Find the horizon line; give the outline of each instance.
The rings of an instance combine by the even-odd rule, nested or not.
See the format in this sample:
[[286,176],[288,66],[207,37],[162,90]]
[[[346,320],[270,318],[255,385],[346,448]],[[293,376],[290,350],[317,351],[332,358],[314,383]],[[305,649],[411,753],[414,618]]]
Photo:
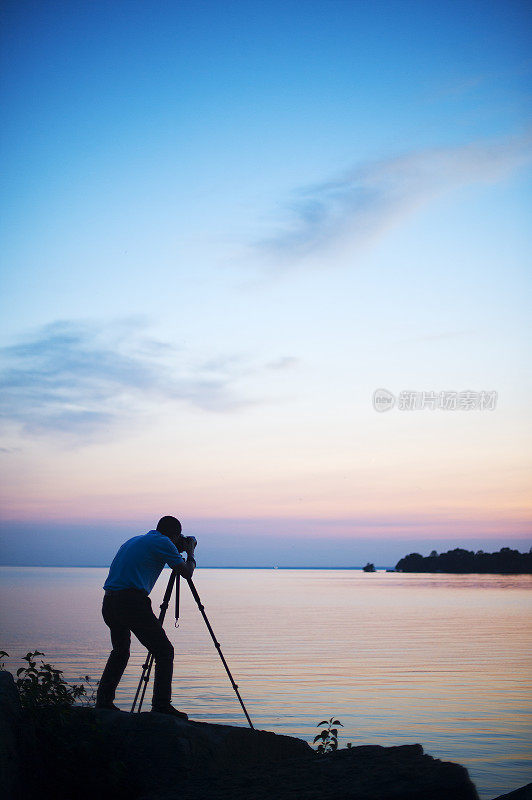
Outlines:
[[[251,565],[209,565],[197,566],[196,569],[266,569],[274,570],[291,569],[314,569],[312,570],[327,569],[336,570],[347,569],[362,570],[364,566],[348,566],[336,565],[338,566],[308,565],[299,566],[291,565]],[[110,568],[110,564],[27,564],[29,563],[5,564],[1,563],[0,568],[7,567],[13,567],[17,568],[24,567],[32,568],[36,567],[43,568],[95,568],[99,569],[106,568]],[[374,565],[376,569],[390,569],[390,565]],[[167,565],[162,569],[171,569]]]

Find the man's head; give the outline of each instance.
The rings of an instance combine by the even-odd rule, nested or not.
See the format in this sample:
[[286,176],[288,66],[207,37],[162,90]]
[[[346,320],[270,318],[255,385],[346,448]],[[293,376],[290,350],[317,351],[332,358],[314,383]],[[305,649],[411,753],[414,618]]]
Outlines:
[[182,538],[181,534],[182,528],[180,521],[172,516],[163,516],[158,522],[156,530],[161,533],[169,537],[176,545],[180,542]]

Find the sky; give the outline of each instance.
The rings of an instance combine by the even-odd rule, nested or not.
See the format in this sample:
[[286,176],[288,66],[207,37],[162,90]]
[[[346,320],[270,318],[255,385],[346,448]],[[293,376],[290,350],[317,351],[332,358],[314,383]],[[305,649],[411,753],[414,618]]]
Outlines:
[[[530,464],[530,377],[526,357],[530,340],[530,194],[532,127],[530,122],[531,8],[527,2],[441,2],[318,0],[194,2],[17,2],[3,2],[1,16],[2,277],[0,373],[2,564],[108,564],[123,540],[154,527],[160,516],[173,513],[197,539],[199,566],[359,566],[369,561],[391,567],[403,554],[462,546],[470,549],[529,548],[531,541]],[[394,406],[379,412],[373,400],[376,389],[392,393]]]

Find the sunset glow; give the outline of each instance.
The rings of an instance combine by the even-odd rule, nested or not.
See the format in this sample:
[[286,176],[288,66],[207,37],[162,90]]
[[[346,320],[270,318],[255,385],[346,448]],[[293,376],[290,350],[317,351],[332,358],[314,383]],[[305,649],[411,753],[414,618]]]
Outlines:
[[[414,4],[333,2],[290,3],[220,3],[133,4],[123,13],[115,3],[7,4],[3,12],[4,195],[1,498],[4,563],[79,563],[81,542],[91,532],[94,544],[86,563],[105,563],[124,536],[150,528],[161,514],[174,513],[200,540],[199,552],[210,566],[239,557],[239,564],[283,563],[283,540],[298,539],[303,564],[320,563],[327,542],[338,549],[337,566],[371,559],[370,539],[390,563],[415,541],[420,551],[459,543],[472,547],[530,546],[530,378],[524,366],[529,338],[529,235],[527,227],[532,141],[529,125],[528,9],[517,3]],[[493,409],[374,410],[371,397],[379,386],[391,392],[497,392]]]

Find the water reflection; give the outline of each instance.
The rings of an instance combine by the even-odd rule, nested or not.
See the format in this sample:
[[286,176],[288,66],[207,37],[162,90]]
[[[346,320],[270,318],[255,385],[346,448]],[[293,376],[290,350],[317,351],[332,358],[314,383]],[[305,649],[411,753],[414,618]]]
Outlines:
[[[530,781],[530,722],[529,687],[531,630],[528,624],[532,582],[530,576],[369,574],[348,570],[198,570],[194,579],[208,615],[255,725],[312,740],[318,720],[336,714],[345,725],[340,742],[394,744],[419,742],[434,756],[466,764],[483,798],[490,798]],[[15,655],[37,647],[72,680],[85,673],[99,677],[109,651],[108,631],[100,617],[101,587],[107,570],[89,569],[2,568],[2,648]],[[174,700],[194,718],[242,725],[246,723],[200,614],[185,584],[181,594],[181,621],[175,630],[169,608],[166,629],[176,648]],[[116,700],[127,710],[140,675],[144,652],[134,639],[131,659]],[[154,610],[160,604],[168,576],[164,572],[152,596]]]

